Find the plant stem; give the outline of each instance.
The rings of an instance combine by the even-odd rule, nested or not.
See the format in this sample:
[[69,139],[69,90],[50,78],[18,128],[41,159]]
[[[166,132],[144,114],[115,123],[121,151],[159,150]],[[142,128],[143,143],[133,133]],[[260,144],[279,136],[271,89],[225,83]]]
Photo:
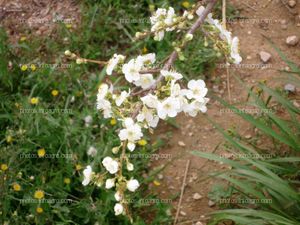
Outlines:
[[[211,0],[208,4],[206,8],[196,21],[188,31],[187,34],[194,34],[196,31],[204,22],[209,13],[211,12],[218,0]],[[148,88],[131,94],[133,96],[139,95],[146,92],[148,93],[152,93],[156,88],[163,78],[163,77],[160,73],[160,76],[159,76],[154,84]],[[178,55],[177,51],[174,50],[170,55],[168,59],[168,60],[163,67],[163,70],[169,70],[178,57]]]

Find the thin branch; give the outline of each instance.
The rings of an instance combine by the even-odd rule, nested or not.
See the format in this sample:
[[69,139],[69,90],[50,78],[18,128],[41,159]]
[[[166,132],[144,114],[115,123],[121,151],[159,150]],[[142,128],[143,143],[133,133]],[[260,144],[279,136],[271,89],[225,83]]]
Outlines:
[[[194,34],[196,31],[204,22],[209,13],[211,12],[218,0],[211,0],[208,4],[206,8],[201,15],[192,26],[187,33],[188,34]],[[133,96],[139,95],[145,92],[152,93],[156,88],[163,78],[163,77],[164,76],[160,75],[154,84],[148,88],[131,94]],[[163,70],[169,70],[175,61],[178,57],[178,55],[177,51],[174,50],[169,57],[168,61],[165,64],[163,68]]]
[[227,25],[226,16],[226,0],[223,0],[222,7],[222,23],[224,28],[226,29],[226,23]]
[[154,73],[159,73],[160,71],[161,70],[157,68],[155,69],[150,69],[139,71],[140,74]]
[[177,208],[177,210],[175,218],[173,225],[176,225],[176,223],[178,219],[179,214],[181,205],[184,192],[186,184],[187,173],[188,173],[189,168],[190,164],[190,160],[188,160],[186,166],[183,182],[182,184],[180,197],[179,202]]

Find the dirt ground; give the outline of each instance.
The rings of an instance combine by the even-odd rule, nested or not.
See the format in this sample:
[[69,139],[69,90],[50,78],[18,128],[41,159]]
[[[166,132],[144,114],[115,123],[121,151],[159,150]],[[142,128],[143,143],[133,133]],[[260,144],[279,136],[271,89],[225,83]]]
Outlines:
[[10,41],[13,43],[15,43],[22,38],[24,34],[43,35],[48,35],[53,34],[58,24],[64,24],[70,29],[74,29],[80,21],[80,10],[78,5],[75,0],[50,0],[52,1],[44,0],[0,0],[0,25],[5,27],[9,35]]
[[[241,67],[230,67],[230,90],[232,103],[242,103],[246,101],[247,91],[232,76],[237,75],[250,87],[265,79],[270,86],[280,85],[282,88],[286,83],[277,79],[283,76],[278,70],[288,69],[286,64],[282,61],[277,53],[268,43],[263,35],[269,38],[293,61],[299,64],[300,60],[300,44],[291,47],[286,44],[286,38],[293,35],[300,36],[300,1],[293,8],[283,4],[288,1],[272,0],[259,0],[235,1],[227,1],[240,11],[241,20],[228,20],[228,27],[240,40],[240,47],[243,60]],[[213,183],[212,179],[204,180],[209,173],[225,169],[226,165],[221,165],[192,155],[190,151],[216,152],[224,155],[224,149],[221,135],[202,114],[192,119],[181,114],[177,120],[179,130],[163,124],[157,133],[158,137],[165,137],[167,132],[173,132],[168,145],[158,153],[171,155],[171,163],[158,177],[159,185],[152,185],[153,190],[163,199],[169,199],[173,196],[178,195],[178,197],[172,201],[175,208],[173,212],[175,217],[187,164],[190,160],[184,192],[177,224],[188,224],[205,225],[207,220],[207,214],[218,208],[209,200],[208,195]],[[226,129],[234,128],[240,132],[244,138],[251,138],[257,131],[232,113],[224,112],[218,102],[211,101],[208,107],[207,116]],[[212,75],[208,85],[212,92],[228,100],[226,69],[220,68]],[[272,55],[268,63],[263,64],[259,54],[262,50]],[[170,160],[160,159],[152,163],[153,168],[166,164]],[[221,77],[221,84],[217,85],[214,81],[217,77]]]

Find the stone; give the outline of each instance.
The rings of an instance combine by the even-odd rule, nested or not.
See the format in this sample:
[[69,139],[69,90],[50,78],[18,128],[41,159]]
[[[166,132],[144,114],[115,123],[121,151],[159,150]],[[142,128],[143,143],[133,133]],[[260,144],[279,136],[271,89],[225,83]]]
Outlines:
[[215,206],[216,203],[214,201],[210,200],[209,199],[208,206],[211,207]]
[[183,211],[180,211],[180,215],[185,216],[187,215],[187,213]]
[[164,178],[163,174],[158,174],[158,179],[161,180]]
[[198,200],[202,198],[202,196],[198,193],[194,193],[193,195],[193,199],[196,200]]
[[295,100],[294,102],[293,100],[293,105],[298,108],[300,108],[300,104]]
[[269,53],[265,51],[261,51],[259,54],[261,59],[264,63],[266,63],[271,59],[272,55]]
[[203,223],[199,221],[194,225],[203,225]]
[[253,137],[249,134],[244,137],[247,139],[251,139]]
[[295,1],[297,0],[289,0],[288,3],[289,7],[294,8],[295,7],[297,2]]
[[295,85],[291,84],[287,84],[284,86],[284,90],[290,92],[295,92],[296,88]]
[[290,46],[294,46],[298,44],[299,40],[299,38],[295,35],[287,37],[286,42],[286,44]]
[[179,141],[178,144],[179,146],[184,147],[187,145],[182,141]]

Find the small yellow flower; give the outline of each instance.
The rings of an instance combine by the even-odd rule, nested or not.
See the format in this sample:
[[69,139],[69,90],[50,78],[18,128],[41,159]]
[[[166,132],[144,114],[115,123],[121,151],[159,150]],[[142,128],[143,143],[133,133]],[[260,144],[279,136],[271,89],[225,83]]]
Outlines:
[[146,141],[148,140],[142,139],[138,141],[138,143],[140,146],[144,146],[147,145],[148,142]]
[[34,197],[34,198],[39,199],[45,198],[44,197],[44,192],[41,190],[37,190],[36,192],[35,190]]
[[153,184],[156,186],[160,186],[161,184],[159,181],[155,180],[154,179]]
[[1,169],[2,171],[6,171],[8,169],[8,165],[6,164],[1,164]]
[[21,43],[22,42],[27,40],[28,39],[24,36],[20,38]]
[[39,207],[37,207],[36,210],[37,213],[43,213],[43,208]]
[[64,178],[64,183],[66,184],[70,184],[71,180],[70,178]]
[[20,109],[21,104],[20,106],[20,104],[16,102],[15,105],[16,108],[19,109]]
[[67,29],[71,29],[72,28],[72,24],[69,23],[65,24],[65,25]]
[[114,118],[113,117],[110,121],[110,124],[113,126],[117,124],[117,120]]
[[19,191],[21,190],[21,186],[17,183],[14,183],[13,186],[14,191],[18,192]]
[[145,45],[143,49],[142,50],[143,55],[144,54],[148,53],[148,50]]
[[31,64],[30,67],[33,72],[34,70],[35,72],[36,68],[35,64]]
[[189,8],[190,7],[190,3],[188,1],[184,1],[183,3],[182,1],[182,6],[186,8]]
[[44,148],[42,148],[37,151],[38,155],[40,158],[45,156],[46,152]]
[[82,168],[83,167],[79,164],[78,163],[75,167],[77,171],[81,170]]
[[59,91],[54,89],[54,91],[53,89],[51,93],[52,95],[52,96],[56,97],[59,93]]
[[21,71],[26,71],[28,68],[28,66],[26,65],[22,65],[21,67]]
[[30,103],[33,105],[37,105],[39,103],[39,99],[36,97],[34,97],[30,99]]
[[11,135],[8,135],[6,138],[6,142],[8,143],[12,143],[13,141],[13,139]]

